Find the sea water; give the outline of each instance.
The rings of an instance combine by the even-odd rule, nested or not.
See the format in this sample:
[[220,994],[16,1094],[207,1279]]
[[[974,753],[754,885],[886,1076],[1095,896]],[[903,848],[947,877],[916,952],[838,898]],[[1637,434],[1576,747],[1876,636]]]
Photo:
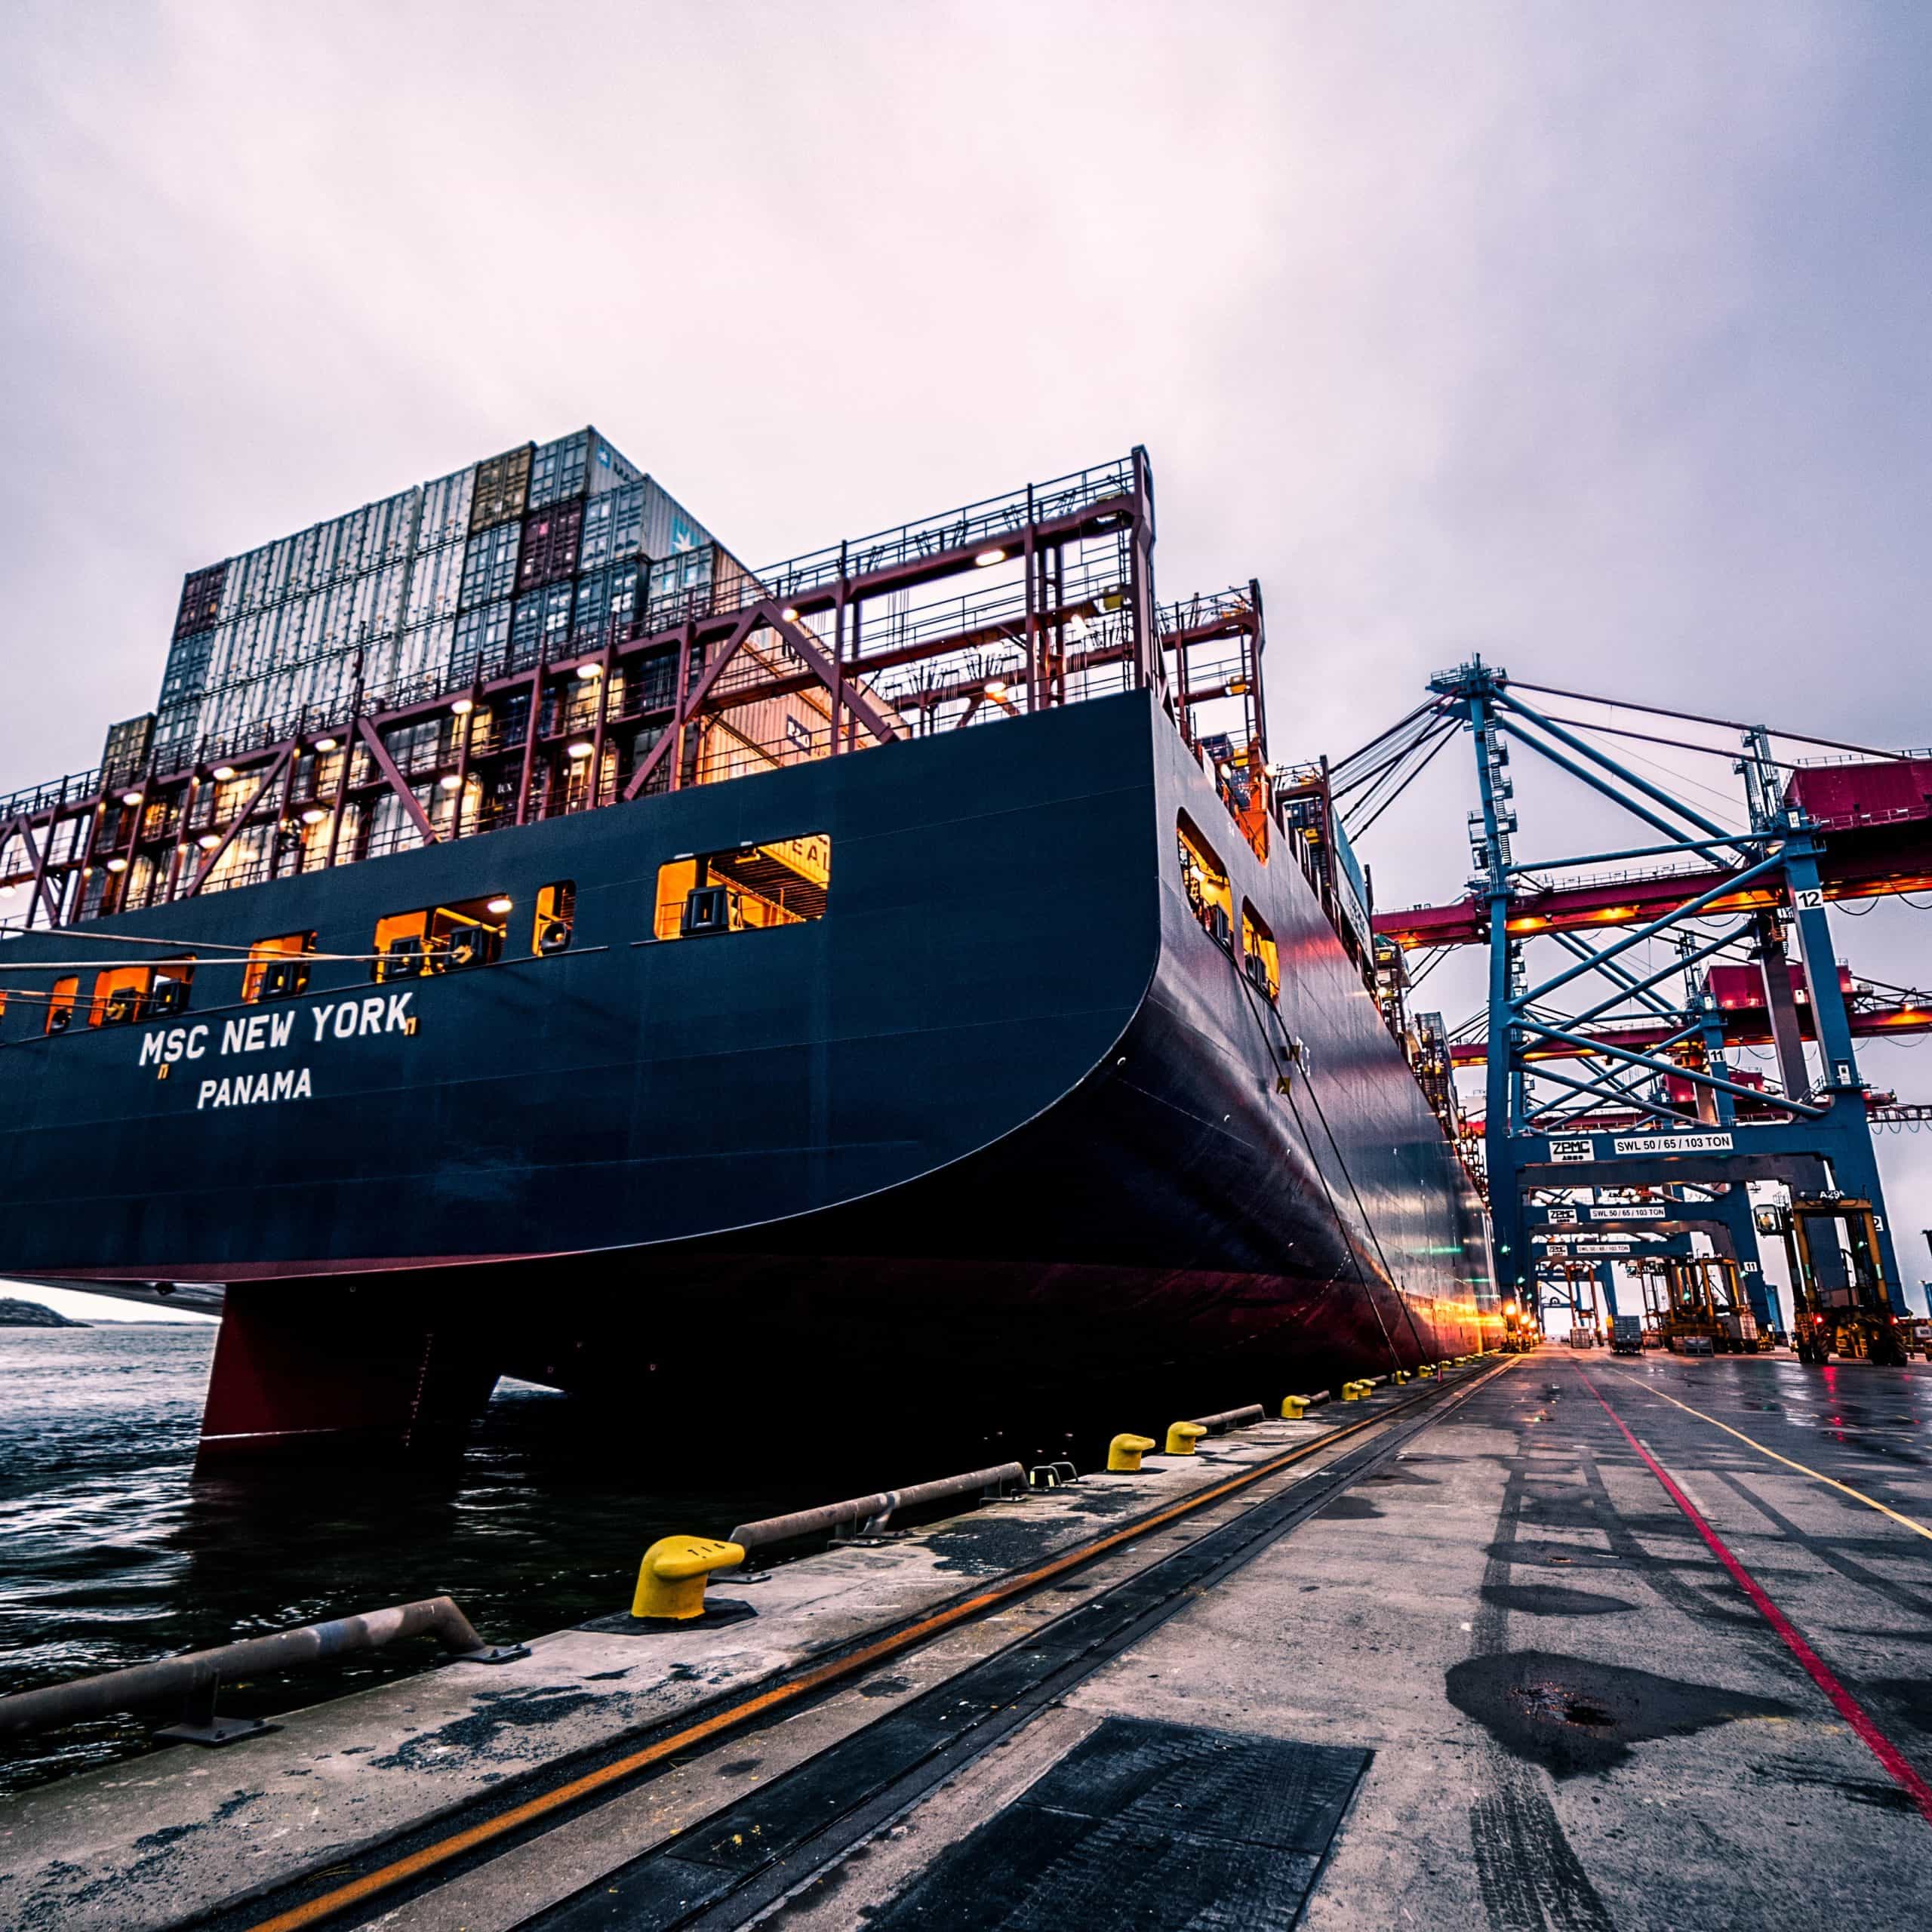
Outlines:
[[[627,1608],[641,1551],[657,1536],[675,1530],[716,1534],[755,1516],[829,1499],[739,1476],[712,1480],[703,1443],[683,1451],[653,1441],[640,1417],[593,1417],[558,1393],[510,1382],[450,1455],[408,1463],[328,1457],[302,1465],[272,1463],[196,1476],[194,1464],[199,1416],[217,1331],[213,1325],[118,1323],[59,1329],[0,1327],[0,1695],[316,1620],[444,1593],[454,1596],[487,1641],[522,1638]],[[0,1739],[0,1792],[147,1750],[165,1712],[106,1719],[37,1739]],[[223,1690],[220,1709],[234,1715],[269,1715],[431,1663],[432,1649],[411,1651]]]

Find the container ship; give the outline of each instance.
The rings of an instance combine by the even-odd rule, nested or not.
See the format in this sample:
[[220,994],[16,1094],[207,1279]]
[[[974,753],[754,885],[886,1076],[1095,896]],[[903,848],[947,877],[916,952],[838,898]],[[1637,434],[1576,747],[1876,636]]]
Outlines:
[[1462,1158],[1440,1021],[1405,1013],[1398,953],[1376,956],[1364,888],[1319,765],[1271,762],[1264,725],[1263,601],[1256,584],[1169,605],[1155,595],[1153,480],[1145,452],[753,571],[593,429],[516,449],[186,577],[155,711],[109,730],[100,767],[0,802],[0,1275],[220,1304],[203,1454],[343,1445],[418,1449],[475,1416],[506,1374],[661,1416],[946,1425],[1100,1404],[1130,1386],[1206,1405],[1475,1350],[1499,1330],[1479,1189]]

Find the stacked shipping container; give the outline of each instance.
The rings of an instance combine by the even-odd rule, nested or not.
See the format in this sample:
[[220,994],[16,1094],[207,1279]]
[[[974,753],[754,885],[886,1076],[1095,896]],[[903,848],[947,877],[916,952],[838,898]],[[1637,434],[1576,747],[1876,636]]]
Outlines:
[[735,595],[746,574],[692,517],[592,427],[540,445],[528,444],[243,555],[190,574],[185,581],[152,730],[152,767],[164,774],[285,733],[300,719],[334,716],[535,664],[628,635],[656,610],[672,623],[715,590]]

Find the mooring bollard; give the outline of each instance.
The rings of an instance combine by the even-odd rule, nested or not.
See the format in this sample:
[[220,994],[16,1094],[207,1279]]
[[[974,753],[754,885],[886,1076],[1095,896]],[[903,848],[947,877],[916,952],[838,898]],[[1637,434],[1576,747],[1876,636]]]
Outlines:
[[1153,1439],[1138,1434],[1124,1433],[1115,1435],[1110,1442],[1106,1466],[1109,1472],[1128,1473],[1140,1472],[1142,1456],[1155,1448]]
[[631,1614],[634,1618],[658,1621],[685,1621],[703,1614],[706,1583],[711,1571],[740,1564],[745,1559],[745,1549],[737,1543],[688,1535],[675,1535],[660,1539],[647,1550],[641,1561]]
[[1309,1404],[1308,1398],[1299,1395],[1287,1395],[1282,1399],[1280,1412],[1282,1420],[1299,1420],[1303,1419]]
[[1166,1436],[1164,1453],[1170,1455],[1193,1455],[1198,1441],[1209,1433],[1200,1423],[1191,1421],[1177,1421],[1170,1426]]

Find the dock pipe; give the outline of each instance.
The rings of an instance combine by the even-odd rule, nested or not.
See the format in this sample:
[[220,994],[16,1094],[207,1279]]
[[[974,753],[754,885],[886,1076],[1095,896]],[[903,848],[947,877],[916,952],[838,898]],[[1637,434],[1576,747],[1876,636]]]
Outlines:
[[0,1735],[17,1734],[59,1727],[106,1715],[187,1700],[224,1681],[371,1651],[407,1637],[433,1635],[453,1655],[495,1657],[452,1598],[444,1595],[247,1639],[0,1698]]
[[1260,1423],[1265,1419],[1263,1406],[1257,1404],[1214,1414],[1199,1416],[1192,1419],[1208,1430],[1211,1434],[1218,1434]]
[[876,1533],[883,1531],[898,1512],[937,1503],[998,1494],[1010,1483],[1024,1487],[1026,1478],[1022,1464],[1015,1461],[912,1485],[906,1488],[851,1499],[737,1526],[727,1539],[749,1552],[791,1540],[854,1526]]

